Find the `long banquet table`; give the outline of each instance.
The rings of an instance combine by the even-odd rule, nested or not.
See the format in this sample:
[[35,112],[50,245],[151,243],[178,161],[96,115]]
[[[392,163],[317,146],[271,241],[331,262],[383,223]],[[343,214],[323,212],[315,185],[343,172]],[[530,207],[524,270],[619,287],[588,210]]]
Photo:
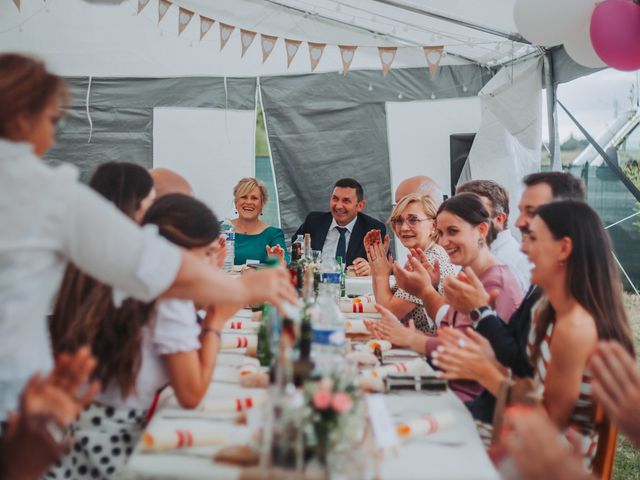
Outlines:
[[[386,451],[378,467],[381,479],[466,479],[487,480],[499,478],[478,436],[471,416],[463,404],[450,390],[437,394],[424,392],[395,391],[385,394],[385,401],[395,423],[415,419],[428,413],[449,410],[455,414],[456,422],[452,428],[410,441],[394,451]],[[154,479],[238,479],[241,469],[213,462],[212,457],[221,446],[204,446],[178,449],[156,453],[145,453],[139,444],[130,459],[122,478],[131,480]],[[215,429],[228,437],[228,444],[247,443],[250,434],[248,425],[235,425],[236,413],[214,413],[181,409],[170,390],[163,394],[156,413],[148,426],[148,430],[161,429],[188,429],[208,428]],[[248,389],[240,387],[238,370],[244,357],[244,350],[230,350],[219,353],[216,369],[204,402],[226,398],[248,397],[258,398],[267,394],[265,389]],[[238,319],[247,320],[247,312],[239,312]]]

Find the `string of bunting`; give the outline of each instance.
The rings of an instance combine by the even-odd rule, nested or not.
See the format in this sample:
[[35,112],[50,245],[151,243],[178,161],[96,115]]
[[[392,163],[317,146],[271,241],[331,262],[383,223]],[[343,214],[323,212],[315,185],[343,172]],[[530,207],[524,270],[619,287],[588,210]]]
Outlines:
[[[178,35],[181,35],[196,15],[200,18],[200,40],[204,39],[216,22],[218,24],[220,39],[220,52],[224,49],[237,26],[220,22],[178,5]],[[254,41],[259,33],[262,52],[262,62],[266,63],[280,37],[240,28],[241,52],[242,59]],[[441,62],[445,54],[444,45],[422,46],[431,79],[435,79],[438,74]],[[388,75],[396,56],[398,47],[378,47],[377,46],[384,76]],[[307,42],[310,60],[311,72],[315,71],[324,53],[327,43]],[[359,47],[355,45],[337,45],[342,60],[343,74],[346,75],[350,68],[356,52]],[[289,68],[303,41],[283,37],[287,59],[287,68]],[[158,0],[158,24],[162,21],[166,14],[173,4],[170,0]],[[150,2],[150,0],[137,0],[137,13],[140,14]],[[19,8],[20,0],[13,0]]]

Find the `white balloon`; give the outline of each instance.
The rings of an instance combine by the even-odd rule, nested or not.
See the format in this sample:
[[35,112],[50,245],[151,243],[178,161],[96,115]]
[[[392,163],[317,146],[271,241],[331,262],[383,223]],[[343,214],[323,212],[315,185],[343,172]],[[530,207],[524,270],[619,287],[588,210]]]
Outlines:
[[578,23],[589,22],[596,0],[516,0],[514,8],[514,20],[520,34],[535,45],[549,47],[561,44],[570,37],[570,33]]
[[579,25],[571,31],[569,31],[569,38],[565,40],[564,47],[570,57],[576,62],[584,66],[594,68],[599,68],[607,66],[600,58],[595,51],[592,44],[590,36],[590,16],[589,21]]

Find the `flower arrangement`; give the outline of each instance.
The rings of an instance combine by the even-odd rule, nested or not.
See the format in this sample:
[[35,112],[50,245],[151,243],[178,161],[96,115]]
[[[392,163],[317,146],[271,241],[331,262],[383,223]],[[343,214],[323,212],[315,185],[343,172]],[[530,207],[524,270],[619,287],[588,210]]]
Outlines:
[[360,398],[359,393],[353,382],[343,376],[336,375],[331,377],[326,377],[317,382],[308,382],[305,386],[305,398],[307,406],[306,424],[311,427],[314,438],[308,444],[315,446],[315,454],[321,464],[326,464],[327,455],[337,442],[344,439],[345,427],[349,423],[349,419],[360,404]]

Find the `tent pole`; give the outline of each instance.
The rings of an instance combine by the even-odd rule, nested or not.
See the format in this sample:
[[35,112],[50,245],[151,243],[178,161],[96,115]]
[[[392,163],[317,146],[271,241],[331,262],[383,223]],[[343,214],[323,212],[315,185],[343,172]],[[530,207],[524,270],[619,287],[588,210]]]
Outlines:
[[544,71],[547,105],[548,126],[549,134],[549,150],[551,154],[551,167],[552,171],[562,171],[562,165],[560,153],[560,147],[557,114],[557,86],[553,81],[553,65],[551,51],[546,51],[544,57]]
[[422,8],[402,3],[392,0],[372,0],[375,2],[384,4],[405,10],[406,11],[423,15],[447,22],[459,25],[485,33],[505,38],[512,41],[529,45],[532,44],[519,34],[501,31],[496,29],[477,24],[459,19],[454,18]]
[[587,140],[593,147],[625,186],[638,202],[640,202],[640,191],[629,177],[622,171],[617,162],[612,159],[599,144],[577,120],[559,100],[556,101],[578,128]]

